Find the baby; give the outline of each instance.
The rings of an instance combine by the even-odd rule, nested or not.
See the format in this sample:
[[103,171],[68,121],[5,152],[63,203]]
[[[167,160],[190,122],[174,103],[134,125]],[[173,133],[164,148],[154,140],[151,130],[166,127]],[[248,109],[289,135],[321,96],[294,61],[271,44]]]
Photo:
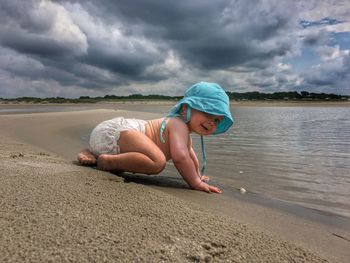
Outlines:
[[[203,141],[203,136],[223,133],[227,131],[234,122],[229,109],[229,99],[226,92],[216,83],[199,82],[188,89],[183,97],[170,111],[167,117],[148,121],[132,119],[126,119],[120,117],[105,121],[95,127],[90,136],[90,148],[82,150],[78,155],[78,161],[83,165],[93,165],[97,163],[99,169],[107,171],[118,170],[127,172],[147,174],[158,174],[164,169],[167,161],[171,159],[179,173],[192,189],[204,191],[210,193],[223,193],[220,189],[207,183],[203,176],[206,160]],[[203,159],[203,167],[201,172],[199,169],[199,163],[192,146],[191,133],[195,133],[201,135]]]

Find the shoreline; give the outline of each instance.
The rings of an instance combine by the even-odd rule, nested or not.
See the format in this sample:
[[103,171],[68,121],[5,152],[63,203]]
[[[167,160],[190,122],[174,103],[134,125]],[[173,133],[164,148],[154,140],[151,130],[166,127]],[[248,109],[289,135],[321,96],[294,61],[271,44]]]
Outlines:
[[[77,106],[84,107],[89,106],[94,107],[106,105],[147,105],[170,106],[177,104],[177,100],[125,100],[123,101],[107,101],[91,103],[39,103],[17,102],[13,102],[9,103],[0,101],[0,109],[3,108],[28,107],[42,107],[47,106],[45,107],[73,106],[71,107]],[[282,101],[276,100],[262,101],[235,101],[231,100],[230,105],[234,107],[350,107],[350,100],[338,101]]]
[[[250,229],[271,235],[290,243],[296,244],[326,258],[332,262],[344,262],[350,255],[346,248],[349,242],[339,237],[350,239],[349,231],[333,226],[325,225],[320,222],[316,222],[307,218],[301,218],[285,211],[247,201],[248,195],[243,196],[238,194],[233,201],[225,195],[210,195],[186,189],[182,186],[178,187],[166,186],[167,187],[158,186],[151,177],[151,188],[144,179],[139,182],[130,181],[127,185],[137,185],[142,188],[160,190],[166,195],[183,200],[186,204],[198,206],[207,213],[230,218],[232,220],[248,225]],[[82,147],[81,134],[90,129],[101,120],[120,114],[126,117],[142,117],[143,119],[152,118],[157,115],[153,113],[133,112],[118,110],[90,110],[78,112],[62,112],[31,114],[0,115],[0,123],[4,128],[0,133],[1,134],[13,137],[21,141],[63,157],[67,162],[75,159],[76,152]],[[84,173],[88,172],[93,174],[101,172],[91,168],[81,167],[74,165],[74,169],[84,169]],[[9,163],[15,165],[20,158],[12,158]],[[21,150],[15,147],[12,151],[18,155]],[[11,144],[2,144],[3,149],[7,150]],[[165,170],[165,176],[172,175],[170,170]],[[203,222],[198,217],[194,221]],[[41,163],[40,166],[45,168],[45,163]],[[208,227],[216,227],[211,223]],[[329,247],[330,242],[333,247]]]
[[[108,109],[111,110],[131,110],[135,112],[143,111],[145,108],[149,112],[155,112],[156,109],[161,112],[161,116],[165,115],[171,107],[175,105],[177,101],[125,101],[121,102],[114,102],[92,103],[68,103],[64,104],[44,103],[40,104],[30,103],[26,103],[2,104],[0,101],[0,115],[13,114],[45,113],[48,112],[68,112],[88,110]],[[321,108],[337,108],[341,107],[350,108],[350,101],[334,102],[295,102],[291,101],[287,102],[259,101],[248,101],[232,102],[231,100],[230,104],[231,108],[263,108],[294,107],[296,108],[301,107],[314,108],[312,107]],[[134,107],[134,109],[130,109],[130,107]]]

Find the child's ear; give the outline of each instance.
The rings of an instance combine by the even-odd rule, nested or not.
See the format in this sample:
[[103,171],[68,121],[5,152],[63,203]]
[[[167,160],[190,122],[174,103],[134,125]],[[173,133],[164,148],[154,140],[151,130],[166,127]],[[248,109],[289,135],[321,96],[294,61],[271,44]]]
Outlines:
[[187,104],[182,104],[181,112],[183,116],[186,116],[187,106]]
[[183,104],[181,111],[182,111],[181,114],[183,118],[184,118],[186,123],[188,123],[190,121],[191,115],[191,107],[190,109],[189,105],[185,104]]

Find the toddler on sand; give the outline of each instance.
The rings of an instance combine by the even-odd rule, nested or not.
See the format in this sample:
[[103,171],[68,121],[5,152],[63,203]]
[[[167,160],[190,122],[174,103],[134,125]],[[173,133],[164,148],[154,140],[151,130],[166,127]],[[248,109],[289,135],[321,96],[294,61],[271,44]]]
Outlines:
[[[216,83],[199,82],[188,89],[183,97],[170,111],[167,117],[145,121],[120,117],[105,121],[100,124],[91,132],[89,144],[91,148],[82,150],[78,155],[78,161],[83,165],[92,165],[97,163],[99,169],[107,171],[121,170],[127,172],[147,174],[158,174],[165,168],[166,162],[171,159],[181,175],[191,188],[207,192],[222,193],[220,189],[207,183],[203,176],[206,160],[203,141],[203,136],[223,133],[227,131],[234,122],[229,109],[229,99],[226,92]],[[190,134],[194,133],[201,135],[203,159],[203,167],[201,172],[199,169],[199,162],[193,149]]]

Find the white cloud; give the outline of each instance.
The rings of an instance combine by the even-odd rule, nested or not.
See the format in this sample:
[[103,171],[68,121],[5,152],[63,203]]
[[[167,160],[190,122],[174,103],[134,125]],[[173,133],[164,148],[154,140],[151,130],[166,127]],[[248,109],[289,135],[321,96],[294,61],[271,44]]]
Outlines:
[[322,46],[317,48],[316,50],[320,57],[323,62],[327,62],[330,61],[335,60],[343,56],[345,56],[349,54],[349,50],[340,50],[340,49],[339,45],[337,45],[333,47],[329,46]]
[[290,71],[292,68],[293,67],[289,64],[282,63],[278,63],[277,66],[277,71],[279,72]]
[[54,39],[58,39],[61,41],[79,46],[80,51],[85,52],[87,51],[87,39],[84,33],[80,29],[73,21],[70,15],[64,7],[56,3],[49,1],[41,0],[39,4],[34,6],[30,13],[31,18],[33,23],[43,23],[51,20],[51,27],[47,33],[47,36]]
[[127,25],[115,22],[109,24],[105,24],[104,20],[93,16],[79,4],[71,4],[67,3],[65,7],[74,21],[82,30],[88,36],[90,44],[92,45],[106,55],[117,56],[140,56],[159,57],[159,51],[156,44],[142,35],[131,35],[126,32],[125,28]]
[[185,70],[185,69],[180,60],[178,56],[175,55],[173,50],[170,50],[167,55],[164,61],[158,64],[155,64],[150,66],[145,69],[145,76],[152,76],[153,78],[157,78],[161,80],[165,78],[169,78],[170,76],[174,77],[178,75],[181,69],[181,71]]

